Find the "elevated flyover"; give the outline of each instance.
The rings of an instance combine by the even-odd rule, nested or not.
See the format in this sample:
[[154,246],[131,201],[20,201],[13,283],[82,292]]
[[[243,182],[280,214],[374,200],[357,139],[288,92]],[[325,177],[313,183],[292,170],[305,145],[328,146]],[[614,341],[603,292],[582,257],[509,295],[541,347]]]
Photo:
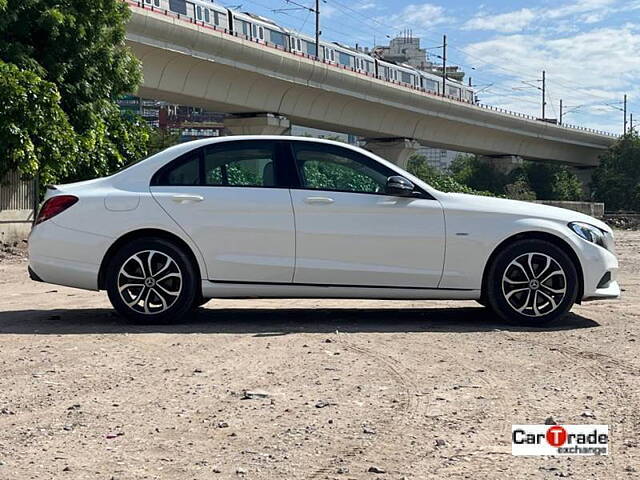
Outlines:
[[371,76],[253,41],[197,23],[163,10],[144,8],[142,2],[127,1],[133,13],[127,27],[126,42],[143,64],[144,82],[138,93],[144,97],[236,114],[236,123],[255,114],[267,115],[271,134],[275,123],[289,122],[305,126],[360,135],[382,143],[394,139],[488,156],[518,156],[525,159],[555,161],[580,167],[590,167],[598,165],[598,156],[614,142],[616,137],[603,132],[551,124],[526,116],[443,97],[375,78]]

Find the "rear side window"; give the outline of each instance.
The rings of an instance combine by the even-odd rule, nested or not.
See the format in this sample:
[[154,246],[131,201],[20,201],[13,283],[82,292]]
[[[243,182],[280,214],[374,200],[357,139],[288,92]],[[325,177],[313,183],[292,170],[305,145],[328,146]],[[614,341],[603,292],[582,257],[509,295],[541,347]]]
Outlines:
[[218,144],[206,149],[204,155],[204,184],[211,186],[276,187],[274,143],[270,142],[258,142],[236,142]]
[[188,153],[178,158],[162,169],[155,175],[152,181],[152,185],[173,186],[193,186],[201,184],[200,167],[200,150],[196,150]]
[[[159,170],[152,179],[151,186],[213,186],[258,187],[276,187],[279,170],[276,160],[277,151],[282,151],[287,145],[269,141],[238,141],[234,142],[223,142],[189,152],[174,160]],[[285,178],[285,182],[292,181]]]

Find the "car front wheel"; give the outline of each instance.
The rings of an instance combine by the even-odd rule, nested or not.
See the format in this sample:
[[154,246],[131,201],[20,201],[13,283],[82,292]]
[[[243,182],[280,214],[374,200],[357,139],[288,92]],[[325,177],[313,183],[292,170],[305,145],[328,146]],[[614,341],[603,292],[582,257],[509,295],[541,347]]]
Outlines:
[[161,238],[141,238],[127,244],[117,252],[111,260],[107,271],[106,284],[109,299],[116,310],[130,321],[138,323],[168,323],[179,320],[193,307],[197,294],[196,276],[194,266],[183,250],[172,242]]
[[508,246],[498,254],[490,268],[487,285],[487,295],[491,308],[505,320],[529,326],[544,326],[565,316],[575,302],[578,294],[578,277],[575,265],[569,257],[562,249],[550,242],[532,239],[518,241]]

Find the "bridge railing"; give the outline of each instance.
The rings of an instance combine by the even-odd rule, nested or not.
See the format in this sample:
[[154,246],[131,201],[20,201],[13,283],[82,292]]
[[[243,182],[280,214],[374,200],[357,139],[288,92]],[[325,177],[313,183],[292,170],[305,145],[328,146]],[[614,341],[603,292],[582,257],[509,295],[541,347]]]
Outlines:
[[[351,71],[356,74],[372,78],[395,85],[401,88],[409,89],[420,94],[432,97],[445,98],[479,108],[489,110],[503,114],[534,121],[543,122],[538,117],[485,104],[475,103],[460,97],[443,94],[402,82],[378,77],[374,73],[364,71],[316,57],[302,52],[290,51],[280,45],[257,39],[253,39],[241,33],[233,32],[226,28],[208,24],[190,17],[164,9],[136,0],[121,0],[125,3],[146,10],[167,16],[208,29],[250,41],[282,52],[286,54],[303,57],[313,61],[322,63],[330,67]],[[587,132],[605,136],[616,137],[619,135],[604,131],[570,124],[552,124],[557,127]]]

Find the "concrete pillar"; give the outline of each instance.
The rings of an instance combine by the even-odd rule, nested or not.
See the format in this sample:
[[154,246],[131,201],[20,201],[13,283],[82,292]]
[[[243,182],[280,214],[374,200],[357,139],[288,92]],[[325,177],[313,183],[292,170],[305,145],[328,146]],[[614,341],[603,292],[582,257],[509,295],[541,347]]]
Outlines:
[[491,166],[501,173],[508,174],[517,168],[521,167],[523,164],[523,158],[513,155],[507,155],[505,156],[479,156],[480,161],[485,163]]
[[262,113],[258,114],[247,114],[231,115],[223,119],[224,127],[230,131],[232,135],[282,135],[286,133],[290,130],[290,122],[288,118],[276,114],[268,113]]
[[407,168],[409,158],[421,148],[421,145],[415,140],[404,138],[392,138],[384,139],[367,139],[364,148],[369,151],[387,160],[404,169]]

